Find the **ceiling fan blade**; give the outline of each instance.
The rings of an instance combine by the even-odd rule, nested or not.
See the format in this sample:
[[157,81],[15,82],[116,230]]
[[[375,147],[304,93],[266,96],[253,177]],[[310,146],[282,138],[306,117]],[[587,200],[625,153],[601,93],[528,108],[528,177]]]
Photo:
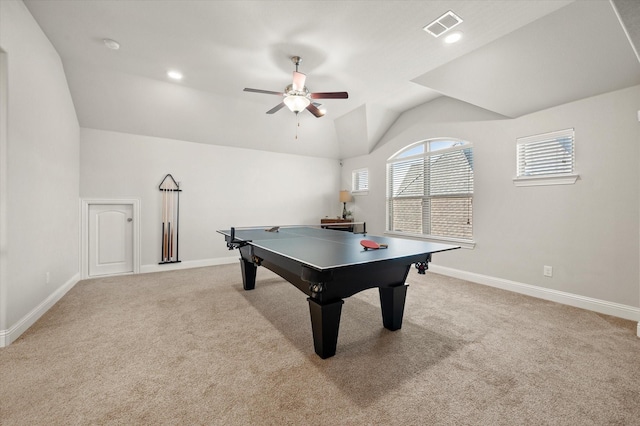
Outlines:
[[348,93],[346,92],[320,92],[316,93],[311,93],[310,96],[313,99],[347,99],[348,97]]
[[270,110],[265,113],[269,114],[272,114],[278,111],[284,107],[285,106],[284,102],[282,102]]
[[293,82],[292,86],[294,90],[299,91],[303,91],[305,86],[306,76],[305,74],[295,71],[293,73]]
[[265,90],[248,88],[244,88],[243,91],[250,92],[260,93],[267,94],[271,94],[283,96],[284,94],[281,92],[269,91]]
[[317,108],[314,104],[309,104],[306,108],[308,111],[312,113],[315,117],[319,118],[323,116],[324,116],[324,112],[323,112]]

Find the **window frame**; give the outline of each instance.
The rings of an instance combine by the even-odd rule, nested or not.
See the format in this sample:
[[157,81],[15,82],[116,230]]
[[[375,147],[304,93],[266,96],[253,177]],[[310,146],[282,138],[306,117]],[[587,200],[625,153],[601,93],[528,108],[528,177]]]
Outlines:
[[[368,168],[362,168],[358,169],[354,169],[352,172],[352,194],[357,194],[364,195],[368,194],[369,190],[369,172]],[[366,188],[362,188],[356,184],[364,179],[361,178],[362,174],[365,174]]]
[[[516,175],[513,179],[514,185],[519,186],[537,186],[574,184],[580,176],[576,171],[576,159],[575,128],[569,128],[561,130],[523,137],[516,138]],[[523,150],[521,150],[521,146],[526,145],[532,145],[546,143],[568,138],[571,138],[571,170],[567,172],[555,173],[543,173],[531,175],[521,174],[521,164],[525,161],[522,157]],[[557,161],[562,161],[559,156]]]
[[[423,140],[407,145],[388,158],[386,164],[386,196],[385,200],[386,210],[386,215],[385,234],[442,242],[453,243],[465,248],[474,248],[475,242],[473,239],[473,220],[471,220],[471,238],[462,238],[450,236],[435,235],[393,230],[391,226],[392,221],[390,208],[392,199],[397,197],[392,197],[391,168],[393,164],[405,162],[418,159],[427,159],[432,156],[470,149],[472,154],[474,146],[472,142],[458,138],[448,137],[437,137]],[[424,192],[420,195],[401,197],[408,199],[412,198],[421,199],[454,198],[470,198],[471,205],[473,205],[474,191],[473,185],[471,191],[464,197],[464,194],[434,194],[426,195]],[[442,142],[444,141],[463,144],[461,146],[451,147],[434,151],[430,151],[428,145],[435,142]],[[412,150],[421,145],[425,146],[422,152],[411,155],[403,156],[403,154]],[[470,217],[473,218],[473,211],[472,208]],[[430,217],[429,225],[431,228],[432,224]]]

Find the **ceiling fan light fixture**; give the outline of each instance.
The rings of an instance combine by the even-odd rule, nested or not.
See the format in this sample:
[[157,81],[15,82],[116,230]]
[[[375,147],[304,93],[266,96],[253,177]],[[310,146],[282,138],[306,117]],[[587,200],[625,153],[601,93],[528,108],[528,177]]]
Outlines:
[[306,75],[298,71],[298,67],[302,59],[297,56],[290,58],[297,68],[293,73],[293,82],[286,87],[283,92],[265,90],[248,88],[243,89],[247,92],[261,93],[280,96],[284,96],[281,102],[265,113],[272,114],[280,110],[286,106],[289,110],[297,115],[300,112],[305,109],[317,118],[323,117],[327,110],[318,108],[320,104],[316,102],[312,102],[312,100],[323,99],[348,99],[348,92],[315,92],[311,93],[305,85],[306,79]]
[[306,108],[310,104],[310,100],[307,97],[298,95],[289,95],[284,98],[284,102],[287,107],[294,113],[298,113]]

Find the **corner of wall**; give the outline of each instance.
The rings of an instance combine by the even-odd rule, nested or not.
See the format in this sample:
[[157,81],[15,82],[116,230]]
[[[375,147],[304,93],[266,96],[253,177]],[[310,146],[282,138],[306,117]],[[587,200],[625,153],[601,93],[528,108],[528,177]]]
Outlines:
[[0,45],[0,347],[2,347],[5,338],[1,330],[6,329],[7,315],[7,274],[6,270],[7,266],[6,262],[7,250],[7,161],[7,90],[8,86],[7,75],[7,61],[6,54]]
[[562,304],[638,322],[637,334],[640,338],[640,308],[607,301],[532,285],[451,268],[432,264],[429,269],[435,273],[460,279],[525,295]]
[[80,274],[77,273],[31,311],[17,322],[10,329],[0,329],[0,348],[9,345],[17,339],[42,316],[70,290],[80,281]]

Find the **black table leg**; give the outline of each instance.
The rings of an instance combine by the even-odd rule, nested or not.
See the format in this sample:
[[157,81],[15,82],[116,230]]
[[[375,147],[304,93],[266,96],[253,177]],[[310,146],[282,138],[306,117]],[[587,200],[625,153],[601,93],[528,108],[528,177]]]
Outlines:
[[325,304],[321,304],[311,298],[308,298],[312,327],[315,351],[321,358],[325,359],[335,355],[337,343],[339,326],[342,306],[344,302],[343,300]]
[[253,262],[248,261],[243,258],[240,258],[241,270],[242,271],[243,285],[244,290],[251,290],[255,288],[255,284],[257,267]]
[[405,305],[406,293],[408,285],[399,285],[401,286],[387,287],[379,287],[379,291],[381,303],[383,322],[384,327],[393,331],[400,329],[402,325],[404,306]]

